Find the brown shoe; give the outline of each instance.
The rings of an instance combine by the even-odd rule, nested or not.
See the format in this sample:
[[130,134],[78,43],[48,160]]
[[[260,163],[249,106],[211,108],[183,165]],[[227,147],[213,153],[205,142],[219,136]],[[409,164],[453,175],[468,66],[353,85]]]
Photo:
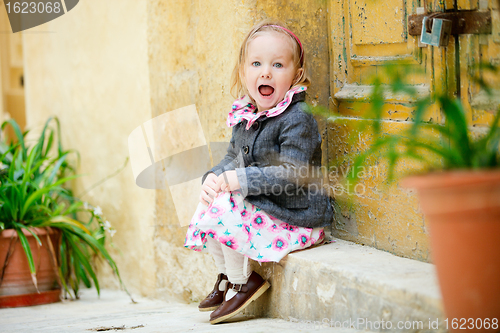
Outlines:
[[224,280],[229,280],[225,274],[219,273],[218,277],[213,289],[209,295],[202,301],[200,303],[198,307],[200,311],[212,311],[216,309],[220,306],[223,301],[224,294],[228,287],[226,286],[225,290],[219,290],[220,283]]
[[223,300],[222,304],[210,315],[210,323],[213,324],[219,323],[233,317],[244,309],[253,301],[260,297],[270,286],[269,282],[265,281],[260,275],[253,271],[246,284],[233,284],[229,283],[224,294],[224,298],[227,290],[232,289],[238,292],[228,301]]

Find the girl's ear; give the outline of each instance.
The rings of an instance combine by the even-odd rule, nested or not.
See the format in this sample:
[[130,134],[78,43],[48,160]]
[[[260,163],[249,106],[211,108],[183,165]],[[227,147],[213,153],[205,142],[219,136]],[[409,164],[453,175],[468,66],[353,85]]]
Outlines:
[[296,84],[300,79],[303,74],[304,71],[303,68],[299,68],[296,73],[295,78],[294,78],[292,86]]

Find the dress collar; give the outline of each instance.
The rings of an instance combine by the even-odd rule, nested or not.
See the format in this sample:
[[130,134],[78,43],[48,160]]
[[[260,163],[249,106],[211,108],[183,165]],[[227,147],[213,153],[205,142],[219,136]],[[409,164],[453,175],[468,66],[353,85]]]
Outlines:
[[226,123],[228,127],[232,127],[246,119],[247,121],[246,129],[248,130],[257,119],[261,117],[275,117],[282,113],[292,104],[298,101],[303,101],[305,98],[305,90],[308,88],[304,86],[295,86],[286,93],[284,99],[273,108],[271,109],[255,113],[256,106],[251,103],[249,96],[246,95],[234,102],[228,116]]

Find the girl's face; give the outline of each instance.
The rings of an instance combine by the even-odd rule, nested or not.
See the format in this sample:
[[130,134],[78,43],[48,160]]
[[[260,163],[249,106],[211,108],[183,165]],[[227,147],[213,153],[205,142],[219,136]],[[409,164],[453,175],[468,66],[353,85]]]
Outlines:
[[259,111],[264,111],[272,108],[282,101],[286,93],[290,89],[297,72],[293,60],[293,50],[290,39],[280,33],[274,32],[265,32],[249,42],[247,50],[247,55],[244,65],[244,82],[250,95],[256,103]]

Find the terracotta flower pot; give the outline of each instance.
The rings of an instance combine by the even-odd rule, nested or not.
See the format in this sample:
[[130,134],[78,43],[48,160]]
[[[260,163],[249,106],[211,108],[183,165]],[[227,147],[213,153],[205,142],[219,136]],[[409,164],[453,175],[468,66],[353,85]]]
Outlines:
[[[402,183],[404,187],[416,189],[420,200],[420,206],[429,224],[431,248],[431,256],[436,267],[446,314],[449,320],[450,330],[453,318],[461,319],[494,318],[500,319],[500,171],[461,171],[431,174],[406,178]],[[474,328],[478,328],[480,320],[474,324]]]
[[[35,239],[28,231],[24,230],[23,231],[27,238],[30,245],[35,265],[38,290],[35,287],[31,275],[27,258],[19,238],[11,250],[11,255],[6,266],[5,266],[5,260],[11,242],[11,238],[14,234],[14,242],[17,237],[17,232],[13,229],[4,230],[0,234],[0,279],[4,265],[5,269],[0,286],[0,307],[11,307],[50,303],[59,300],[59,286],[57,282],[57,272],[54,268],[53,258],[49,250],[49,245],[47,241],[47,230],[35,228],[35,232],[41,240],[42,246],[38,246]],[[60,232],[56,229],[52,229],[49,234],[55,253],[56,259],[58,256],[58,244],[60,236]]]

